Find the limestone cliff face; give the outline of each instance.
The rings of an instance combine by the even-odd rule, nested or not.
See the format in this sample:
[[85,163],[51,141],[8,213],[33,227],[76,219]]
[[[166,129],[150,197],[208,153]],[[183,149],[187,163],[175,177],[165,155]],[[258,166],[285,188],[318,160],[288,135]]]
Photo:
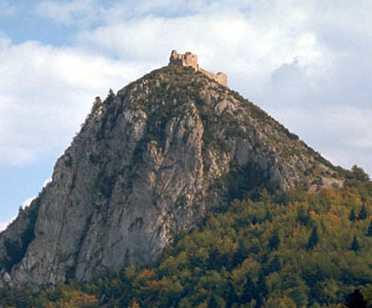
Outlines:
[[201,73],[182,66],[167,66],[151,73],[123,88],[116,95],[112,94],[103,102],[97,101],[80,132],[56,164],[51,182],[7,230],[0,234],[0,284],[25,285],[55,284],[69,279],[88,280],[106,271],[116,271],[129,263],[150,264],[158,259],[162,252],[178,232],[192,228],[214,207],[226,204],[232,199],[255,194],[263,187],[272,192],[285,191],[300,185],[312,189],[325,185],[343,183],[333,166],[253,104]]

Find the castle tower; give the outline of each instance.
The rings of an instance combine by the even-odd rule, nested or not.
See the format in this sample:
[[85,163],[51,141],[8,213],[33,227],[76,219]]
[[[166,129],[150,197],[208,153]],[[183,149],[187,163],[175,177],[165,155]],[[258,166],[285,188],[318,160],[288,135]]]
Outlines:
[[170,64],[180,65],[194,68],[197,71],[199,68],[197,55],[192,54],[191,52],[187,52],[184,54],[178,54],[177,51],[173,50],[172,51],[170,57]]
[[201,68],[198,63],[198,56],[190,52],[187,52],[183,54],[179,54],[176,50],[172,50],[169,60],[169,65],[178,65],[187,67],[191,67],[196,71],[202,72],[203,73],[210,78],[214,80],[222,85],[227,87],[227,79],[228,81],[227,75],[221,72],[219,72],[216,74],[212,73]]

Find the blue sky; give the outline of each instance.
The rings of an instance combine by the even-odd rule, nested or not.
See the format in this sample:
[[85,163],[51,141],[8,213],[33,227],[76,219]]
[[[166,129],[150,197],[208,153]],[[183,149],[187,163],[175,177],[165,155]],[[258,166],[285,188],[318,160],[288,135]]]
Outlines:
[[182,1],[178,0],[128,1],[69,0],[23,1],[0,0],[0,230],[17,214],[19,207],[39,192],[44,183],[51,175],[54,163],[71,141],[90,109],[95,95],[105,96],[110,87],[117,90],[150,70],[166,64],[171,49],[190,50],[198,54],[202,66],[213,71],[225,71],[229,76],[230,86],[263,108],[334,163],[349,168],[354,162],[372,174],[372,101],[372,36],[371,1],[361,0],[356,3],[344,0],[319,1],[259,0]]

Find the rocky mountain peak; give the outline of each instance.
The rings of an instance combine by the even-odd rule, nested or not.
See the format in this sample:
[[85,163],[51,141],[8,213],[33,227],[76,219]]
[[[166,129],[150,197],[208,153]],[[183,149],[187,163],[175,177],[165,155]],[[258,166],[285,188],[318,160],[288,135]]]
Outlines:
[[228,205],[231,200],[249,196],[255,197],[264,189],[274,194],[300,187],[313,190],[332,185],[342,185],[343,179],[332,165],[258,107],[199,69],[184,65],[169,65],[152,72],[126,86],[115,95],[112,91],[104,101],[97,99],[80,132],[55,165],[52,180],[32,203],[0,236],[0,284],[21,285],[55,284],[71,279],[86,281],[108,271],[116,271],[128,264],[151,264],[157,261],[163,251],[172,241],[177,233],[189,230],[201,222],[208,212],[220,206]]

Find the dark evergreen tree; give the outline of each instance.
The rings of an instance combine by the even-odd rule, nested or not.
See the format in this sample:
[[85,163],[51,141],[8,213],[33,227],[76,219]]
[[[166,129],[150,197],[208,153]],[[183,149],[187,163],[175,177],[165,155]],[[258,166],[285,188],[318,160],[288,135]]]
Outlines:
[[272,221],[273,217],[271,211],[266,211],[265,220]]
[[360,249],[360,245],[358,240],[356,236],[354,236],[353,239],[351,246],[351,250],[355,251],[359,251]]
[[270,239],[269,240],[269,247],[272,251],[273,250],[279,249],[278,248],[280,244],[280,238],[279,234],[277,230],[275,230],[272,235]]
[[216,295],[212,294],[208,302],[208,307],[218,307],[220,306]]
[[370,237],[372,237],[372,222],[371,220],[368,226],[366,235]]
[[368,216],[368,212],[367,208],[365,204],[363,204],[358,215],[358,219],[363,220],[367,218]]
[[108,97],[114,97],[115,95],[114,91],[110,88],[109,90]]
[[349,216],[349,220],[352,222],[354,222],[356,220],[356,216],[355,211],[354,209],[351,209]]
[[313,249],[318,243],[319,241],[319,237],[317,229],[317,226],[314,226],[312,229],[309,239],[308,238],[307,249],[309,250]]
[[308,212],[308,211],[303,208],[301,208],[298,210],[297,217],[299,221],[302,225],[308,225],[311,220],[311,218]]
[[345,303],[346,307],[353,308],[367,308],[367,302],[365,301],[363,296],[361,292],[357,289],[351,294],[349,294],[346,298]]
[[268,273],[280,271],[280,270],[282,267],[282,263],[281,259],[277,256],[275,256],[270,263],[268,268],[267,271]]

